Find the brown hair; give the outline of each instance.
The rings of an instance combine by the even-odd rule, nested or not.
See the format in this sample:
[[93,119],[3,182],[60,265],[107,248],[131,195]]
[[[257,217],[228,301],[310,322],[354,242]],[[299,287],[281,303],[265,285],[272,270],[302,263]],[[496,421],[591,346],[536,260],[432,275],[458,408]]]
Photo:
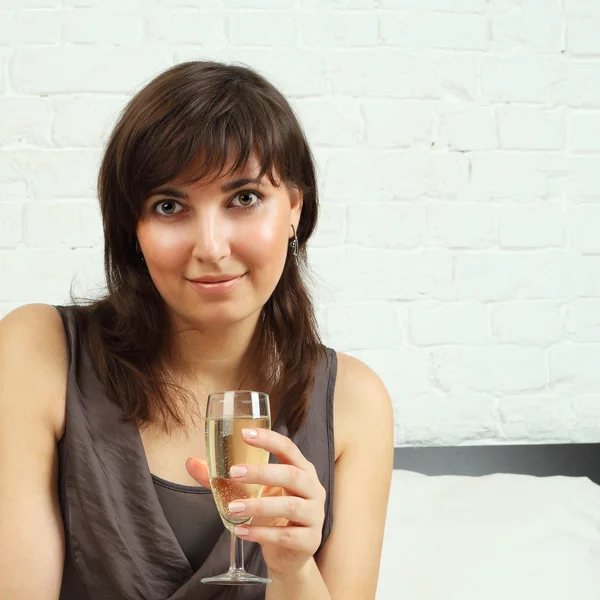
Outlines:
[[99,174],[98,191],[104,227],[104,258],[107,287],[104,297],[77,307],[74,312],[88,345],[95,368],[108,396],[122,407],[125,419],[144,423],[159,417],[167,430],[170,424],[183,425],[186,392],[172,382],[161,359],[167,336],[166,308],[136,250],[136,228],[145,200],[154,189],[178,177],[201,155],[202,165],[191,181],[222,172],[228,160],[233,160],[230,172],[244,167],[252,152],[259,156],[262,168],[259,176],[267,175],[275,185],[274,169],[284,185],[297,187],[303,194],[303,207],[297,231],[299,245],[297,258],[289,251],[281,278],[262,311],[254,340],[253,381],[259,380],[262,390],[279,399],[291,434],[298,430],[305,419],[319,359],[326,354],[319,338],[314,311],[306,284],[307,270],[306,242],[315,229],[318,212],[318,198],[313,157],[299,122],[286,99],[263,76],[245,66],[206,61],[194,61],[176,65],[159,75],[133,97],[121,114],[106,147]]

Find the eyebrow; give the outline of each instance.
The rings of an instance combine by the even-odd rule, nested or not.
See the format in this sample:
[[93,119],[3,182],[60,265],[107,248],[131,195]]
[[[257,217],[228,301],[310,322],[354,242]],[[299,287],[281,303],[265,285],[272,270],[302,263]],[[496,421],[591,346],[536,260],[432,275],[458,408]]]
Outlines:
[[[240,178],[227,183],[226,183],[221,186],[221,190],[224,192],[229,192],[247,185],[252,184],[260,185],[262,180],[257,178]],[[187,200],[189,197],[185,191],[171,187],[165,187],[155,190],[149,196],[153,196],[161,194],[167,195],[173,197]]]

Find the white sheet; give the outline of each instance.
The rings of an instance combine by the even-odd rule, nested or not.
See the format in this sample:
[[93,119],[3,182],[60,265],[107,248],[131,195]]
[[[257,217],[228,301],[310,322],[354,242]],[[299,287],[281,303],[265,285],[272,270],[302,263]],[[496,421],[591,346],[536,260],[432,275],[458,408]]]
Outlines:
[[431,477],[404,471],[394,471],[382,558],[377,600],[600,600],[600,487],[585,478],[552,477],[548,478],[501,474],[475,478],[451,476]]

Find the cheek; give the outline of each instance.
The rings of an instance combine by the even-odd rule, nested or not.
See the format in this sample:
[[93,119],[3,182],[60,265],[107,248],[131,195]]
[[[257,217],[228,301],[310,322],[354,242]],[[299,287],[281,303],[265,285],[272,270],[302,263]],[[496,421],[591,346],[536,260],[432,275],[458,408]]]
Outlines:
[[181,268],[187,261],[192,250],[193,244],[188,235],[176,227],[162,227],[152,224],[138,227],[138,238],[144,251],[145,259],[150,268],[159,271],[167,271]]
[[255,223],[245,231],[242,241],[244,248],[243,254],[250,266],[264,268],[264,277],[271,278],[280,274],[285,262],[287,243],[285,220],[285,216],[277,213]]

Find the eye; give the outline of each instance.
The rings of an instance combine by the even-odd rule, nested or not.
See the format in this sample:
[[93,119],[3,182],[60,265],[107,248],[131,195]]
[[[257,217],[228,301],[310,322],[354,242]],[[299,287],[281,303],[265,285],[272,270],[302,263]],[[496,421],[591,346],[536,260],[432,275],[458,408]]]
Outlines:
[[251,191],[247,190],[238,193],[232,200],[232,205],[236,207],[245,209],[249,208],[253,208],[261,202],[262,198],[258,193]]
[[154,209],[159,215],[164,216],[171,216],[181,211],[182,209],[181,205],[176,201],[172,200],[162,200],[157,203],[154,207]]

